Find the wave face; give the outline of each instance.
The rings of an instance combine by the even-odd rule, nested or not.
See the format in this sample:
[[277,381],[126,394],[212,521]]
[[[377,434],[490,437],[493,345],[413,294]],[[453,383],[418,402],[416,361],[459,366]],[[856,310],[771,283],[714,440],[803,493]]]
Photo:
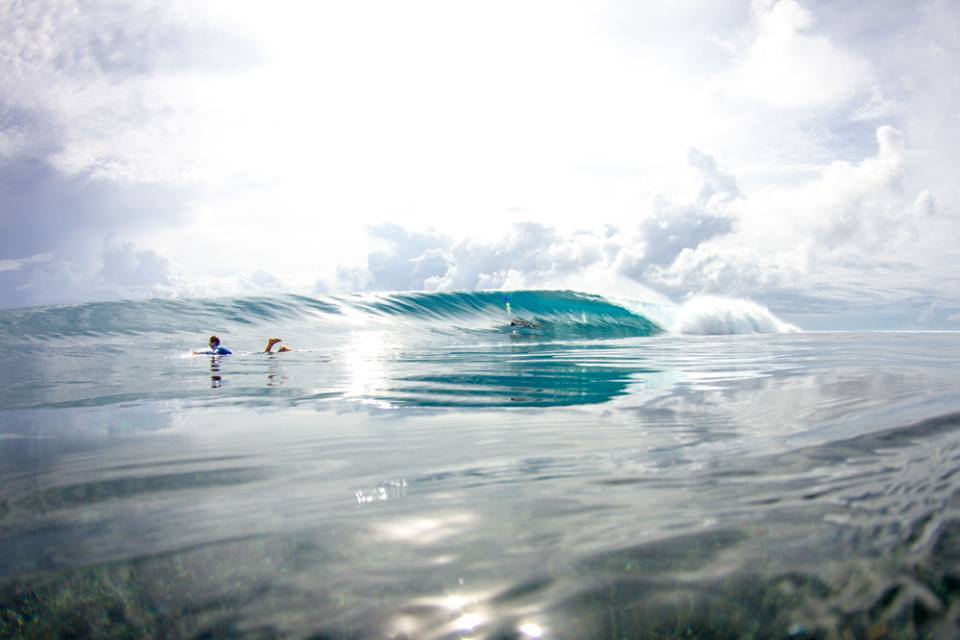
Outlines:
[[[700,334],[773,333],[795,330],[756,304],[704,297],[682,307],[644,303],[629,303],[578,291],[530,291],[416,292],[311,297],[292,295],[265,297],[103,302],[13,310],[0,313],[0,337],[31,340],[124,335],[242,332],[257,328],[294,330],[296,336],[334,331],[339,327],[365,326],[419,328],[442,333],[488,333],[526,336],[542,339],[600,339],[650,336],[665,332]],[[523,326],[510,326],[513,319],[523,320]]]

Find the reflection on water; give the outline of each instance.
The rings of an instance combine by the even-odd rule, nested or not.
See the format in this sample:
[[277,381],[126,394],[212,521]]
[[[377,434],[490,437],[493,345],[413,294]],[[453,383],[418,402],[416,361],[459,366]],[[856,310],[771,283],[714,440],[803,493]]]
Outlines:
[[390,379],[388,388],[382,394],[392,405],[492,407],[519,405],[548,407],[603,403],[627,393],[629,385],[639,386],[646,382],[657,380],[660,372],[647,366],[645,358],[635,352],[628,356],[625,349],[603,345],[568,345],[533,344],[529,345],[513,345],[508,349],[463,349],[403,363],[410,369],[426,371],[422,373],[403,373]]
[[211,388],[218,388],[222,386],[222,377],[220,374],[220,356],[210,356]]
[[[357,332],[342,350],[334,350],[332,355],[311,353],[209,357],[211,388],[221,388],[228,379],[234,402],[260,404],[265,396],[275,397],[276,388],[292,384],[288,397],[293,404],[317,398],[314,392],[321,391],[323,399],[341,398],[382,406],[458,407],[559,406],[601,404],[618,397],[668,385],[675,376],[651,367],[642,351],[633,346],[610,344],[508,343],[411,350],[391,343],[384,332]],[[305,388],[314,379],[323,389]],[[200,395],[195,399],[202,404],[212,400]],[[266,390],[259,375],[266,370]]]
[[268,356],[268,366],[267,385],[271,387],[277,387],[285,385],[289,382],[289,377],[286,373],[283,365],[280,360],[281,354],[274,356]]
[[384,333],[353,336],[319,351],[223,358],[171,358],[143,371],[139,361],[34,362],[23,374],[42,386],[5,399],[0,436],[0,636],[436,638],[952,637],[960,610],[960,394],[957,345],[945,337],[813,336],[635,340],[561,343],[507,340],[486,344],[419,347]]
[[361,504],[398,498],[406,495],[407,482],[404,478],[397,480],[387,480],[379,482],[375,489],[359,489],[355,491],[357,503]]

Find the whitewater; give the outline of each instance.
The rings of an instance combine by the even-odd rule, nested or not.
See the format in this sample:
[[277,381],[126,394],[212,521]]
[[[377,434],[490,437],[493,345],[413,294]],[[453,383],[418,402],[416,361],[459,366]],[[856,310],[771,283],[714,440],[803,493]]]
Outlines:
[[[0,311],[0,339],[6,347],[0,375],[0,637],[409,638],[816,638],[951,637],[960,621],[960,344],[953,333],[805,332],[749,301],[703,296],[678,305],[630,300],[573,291],[480,291],[122,301]],[[197,355],[214,333],[235,353],[220,357]],[[293,353],[262,354],[268,337],[282,337]]]

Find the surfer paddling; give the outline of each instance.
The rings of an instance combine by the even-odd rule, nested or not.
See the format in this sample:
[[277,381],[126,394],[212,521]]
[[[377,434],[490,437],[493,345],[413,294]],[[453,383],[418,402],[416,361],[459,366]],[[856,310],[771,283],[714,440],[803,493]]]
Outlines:
[[[220,338],[216,335],[209,337],[209,348],[200,350],[192,351],[197,355],[211,355],[215,356],[228,355],[233,355],[232,351],[222,345]],[[262,353],[280,353],[293,351],[293,349],[285,345],[279,344],[283,342],[281,338],[269,338]]]
[[209,338],[208,344],[210,348],[206,349],[193,351],[193,353],[197,355],[231,355],[232,351],[223,346],[219,337],[214,335]]

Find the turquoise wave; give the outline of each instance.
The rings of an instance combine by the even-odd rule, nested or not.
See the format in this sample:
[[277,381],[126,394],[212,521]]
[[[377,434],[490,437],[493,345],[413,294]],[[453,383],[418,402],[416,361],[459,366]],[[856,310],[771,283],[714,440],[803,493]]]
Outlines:
[[[604,338],[654,335],[664,329],[647,316],[601,296],[571,291],[546,291],[527,290],[507,292],[480,291],[460,292],[424,292],[336,295],[317,297],[293,295],[205,299],[158,299],[143,301],[118,301],[0,311],[0,334],[8,339],[47,339],[125,335],[197,333],[296,326],[301,333],[306,330],[321,331],[333,324],[355,323],[419,325],[432,331],[496,332],[554,338]],[[517,327],[510,324],[515,317],[532,326]]]

